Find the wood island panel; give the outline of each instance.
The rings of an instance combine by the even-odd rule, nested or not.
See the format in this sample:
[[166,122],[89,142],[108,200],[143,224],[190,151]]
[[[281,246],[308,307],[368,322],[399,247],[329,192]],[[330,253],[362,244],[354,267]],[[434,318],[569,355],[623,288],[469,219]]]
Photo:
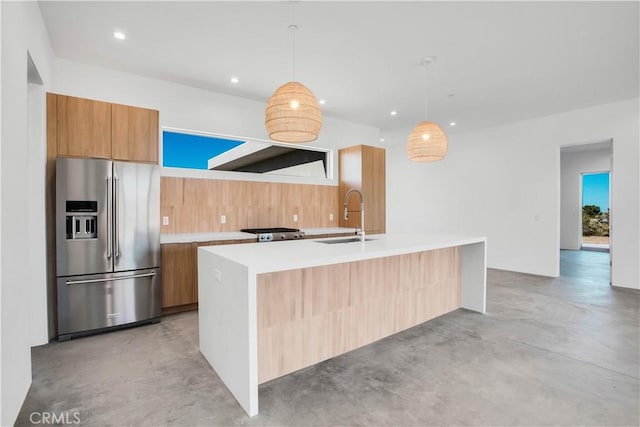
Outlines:
[[275,325],[279,325],[300,320],[302,317],[302,291],[301,286],[302,270],[292,270],[286,274],[278,273],[268,273],[261,275],[261,285],[258,289],[258,300],[265,302],[257,306],[258,323],[259,327],[268,328]]
[[336,265],[315,267],[302,270],[302,303],[303,317],[307,318],[324,314],[346,308],[350,305],[350,288],[348,285],[351,272],[350,265],[345,263]]
[[261,274],[257,275],[258,382],[262,383],[357,348],[459,308],[461,303],[461,247],[454,247],[430,251],[324,266]]

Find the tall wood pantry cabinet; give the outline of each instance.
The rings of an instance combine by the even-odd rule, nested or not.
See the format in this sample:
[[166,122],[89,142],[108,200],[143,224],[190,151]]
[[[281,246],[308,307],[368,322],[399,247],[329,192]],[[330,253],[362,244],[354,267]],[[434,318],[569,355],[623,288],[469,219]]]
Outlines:
[[356,189],[362,192],[364,197],[365,215],[365,232],[369,234],[386,233],[386,177],[385,150],[381,148],[363,145],[359,145],[339,150],[339,197],[340,227],[360,227],[360,200],[357,194],[351,194],[348,206],[349,214],[349,219],[345,220],[343,214],[343,203],[346,192],[351,189]]
[[158,164],[159,138],[159,111],[51,93],[47,93],[46,103],[47,131],[46,199],[47,283],[47,296],[49,313],[49,336],[57,336],[56,258],[55,217],[55,166],[57,157],[98,158]]

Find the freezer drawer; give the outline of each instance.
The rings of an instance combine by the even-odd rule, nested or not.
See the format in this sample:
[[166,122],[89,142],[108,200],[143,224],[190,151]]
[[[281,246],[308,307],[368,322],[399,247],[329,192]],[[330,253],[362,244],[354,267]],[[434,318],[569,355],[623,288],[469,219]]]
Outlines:
[[109,328],[157,319],[161,316],[161,284],[160,269],[148,269],[125,272],[95,275],[89,275],[58,278],[57,283],[58,307],[58,340],[68,339],[76,335],[83,335],[94,332],[99,332],[105,328]]

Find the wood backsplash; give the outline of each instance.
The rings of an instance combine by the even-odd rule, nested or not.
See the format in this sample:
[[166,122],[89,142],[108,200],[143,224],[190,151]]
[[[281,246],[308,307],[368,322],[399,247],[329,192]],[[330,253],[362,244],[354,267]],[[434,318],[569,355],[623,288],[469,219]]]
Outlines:
[[[301,228],[338,227],[338,186],[332,186],[220,180],[168,177],[161,177],[161,216],[169,216],[169,225],[162,225],[162,233],[187,233],[233,231],[251,227],[274,227],[279,226]],[[226,215],[226,223],[221,225],[220,216]],[[293,217],[297,213],[298,221],[294,222]],[[330,222],[329,215],[334,215],[334,220]]]

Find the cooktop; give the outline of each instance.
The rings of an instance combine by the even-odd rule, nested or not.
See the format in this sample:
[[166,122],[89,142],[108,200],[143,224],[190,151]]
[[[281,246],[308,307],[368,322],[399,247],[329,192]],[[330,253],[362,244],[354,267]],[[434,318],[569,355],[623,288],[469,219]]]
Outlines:
[[257,242],[268,242],[276,240],[283,240],[304,239],[304,233],[298,229],[289,228],[281,227],[274,227],[272,228],[254,228],[242,229],[239,231],[248,233],[257,234]]
[[276,227],[272,228],[257,228],[241,229],[240,231],[254,234],[265,233],[271,233],[294,232],[298,232],[301,230],[297,229],[280,227]]

